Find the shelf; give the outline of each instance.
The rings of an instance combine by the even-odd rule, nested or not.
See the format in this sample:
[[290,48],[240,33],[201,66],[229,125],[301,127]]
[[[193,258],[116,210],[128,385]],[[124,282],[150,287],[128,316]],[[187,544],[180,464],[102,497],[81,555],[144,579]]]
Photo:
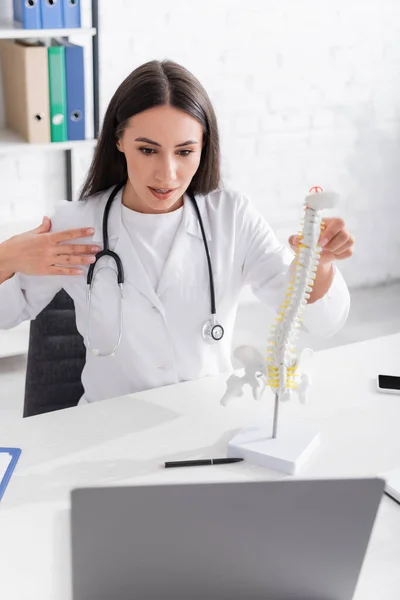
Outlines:
[[16,39],[37,38],[64,37],[75,35],[88,35],[92,36],[96,35],[96,28],[66,28],[44,29],[24,29],[12,23],[8,22],[0,21],[0,39]]
[[28,151],[35,151],[39,150],[50,151],[67,150],[82,147],[93,147],[97,144],[97,139],[92,139],[73,141],[46,143],[28,143],[11,130],[0,130],[0,154],[13,152]]

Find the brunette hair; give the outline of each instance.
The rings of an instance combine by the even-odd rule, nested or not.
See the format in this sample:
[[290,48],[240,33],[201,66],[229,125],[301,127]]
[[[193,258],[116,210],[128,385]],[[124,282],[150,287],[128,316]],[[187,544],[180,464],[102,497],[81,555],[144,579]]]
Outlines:
[[168,105],[184,111],[196,119],[203,126],[203,145],[200,163],[188,189],[195,194],[206,194],[220,187],[220,149],[218,127],[214,110],[206,91],[194,75],[181,65],[169,60],[158,61],[154,60],[139,66],[118,87],[108,106],[95,152],[87,177],[80,194],[80,200],[117,184],[127,178],[127,167],[125,155],[117,149],[116,143],[124,130],[130,117],[153,107]]

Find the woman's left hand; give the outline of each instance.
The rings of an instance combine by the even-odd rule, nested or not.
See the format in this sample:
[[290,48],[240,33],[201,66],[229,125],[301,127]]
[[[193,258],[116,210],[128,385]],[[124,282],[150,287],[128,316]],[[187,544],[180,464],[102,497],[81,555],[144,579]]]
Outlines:
[[[332,264],[336,260],[343,260],[351,257],[353,253],[354,239],[346,227],[343,219],[334,217],[332,218],[324,218],[323,222],[325,226],[321,233],[319,243],[322,247],[320,258],[320,266]],[[298,236],[292,235],[289,239],[289,243],[292,249],[296,252],[296,247],[298,243]]]

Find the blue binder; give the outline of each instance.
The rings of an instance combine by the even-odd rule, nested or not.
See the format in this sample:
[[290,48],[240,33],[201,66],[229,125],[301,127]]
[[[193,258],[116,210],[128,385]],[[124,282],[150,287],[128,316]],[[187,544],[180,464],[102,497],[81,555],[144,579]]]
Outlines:
[[24,29],[38,29],[42,28],[42,24],[40,6],[40,0],[13,0],[13,20]]
[[84,68],[84,48],[66,41],[60,42],[65,48],[65,66],[66,80],[67,102],[67,134],[68,140],[85,140],[85,91]]
[[81,28],[81,4],[80,0],[61,0],[63,11],[63,22],[65,28]]
[[0,501],[1,501],[17,463],[19,458],[21,454],[21,449],[17,448],[12,448],[4,447],[0,449],[0,456],[9,455],[10,459],[8,466],[5,471],[4,475],[0,472]]
[[40,7],[42,23],[42,28],[44,29],[63,28],[63,16],[62,5],[60,1],[55,0],[54,3],[50,4],[49,0],[40,0]]

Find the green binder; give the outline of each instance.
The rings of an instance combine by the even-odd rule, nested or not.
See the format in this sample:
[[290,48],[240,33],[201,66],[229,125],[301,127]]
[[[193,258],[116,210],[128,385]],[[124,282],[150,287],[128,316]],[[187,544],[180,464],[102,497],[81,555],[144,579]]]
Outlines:
[[60,142],[67,141],[67,116],[66,87],[65,64],[65,47],[61,46],[48,46],[48,53],[49,87],[50,115],[51,142]]

